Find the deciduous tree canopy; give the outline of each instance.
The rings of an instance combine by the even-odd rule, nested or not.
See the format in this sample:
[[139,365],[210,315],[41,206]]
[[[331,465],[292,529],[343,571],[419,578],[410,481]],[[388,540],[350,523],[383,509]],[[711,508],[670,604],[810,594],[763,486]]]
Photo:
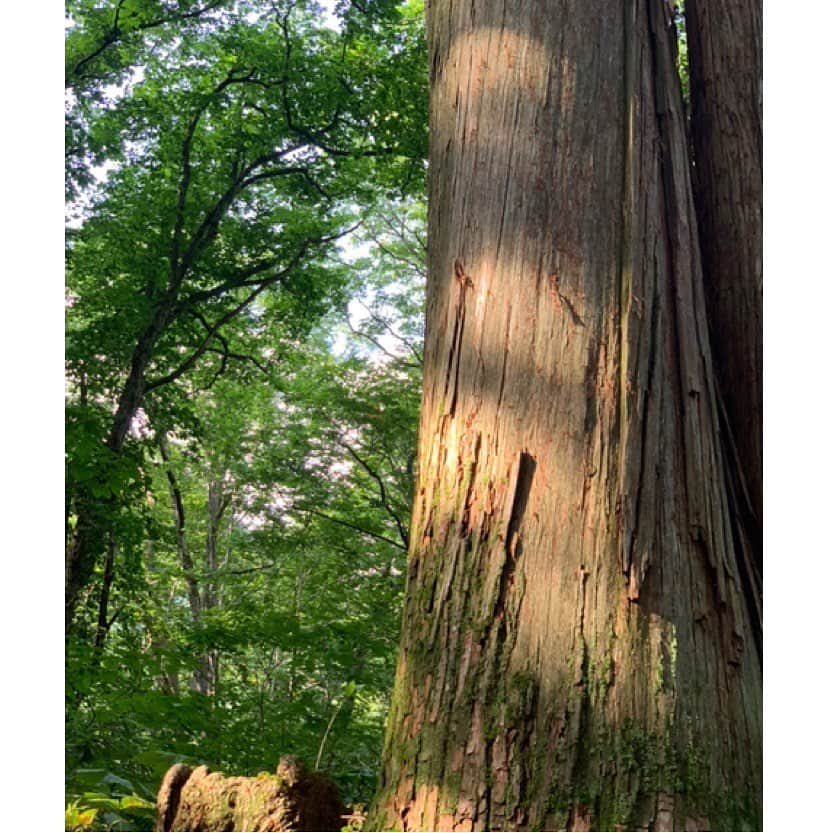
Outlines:
[[387,2],[340,5],[327,13],[316,3],[121,3],[68,4],[67,65],[67,391],[67,777],[75,824],[140,825],[161,775],[175,759],[253,775],[288,752],[335,771],[345,799],[367,801],[372,793],[393,662],[411,493],[421,354],[421,300],[424,269],[425,86],[421,7]]

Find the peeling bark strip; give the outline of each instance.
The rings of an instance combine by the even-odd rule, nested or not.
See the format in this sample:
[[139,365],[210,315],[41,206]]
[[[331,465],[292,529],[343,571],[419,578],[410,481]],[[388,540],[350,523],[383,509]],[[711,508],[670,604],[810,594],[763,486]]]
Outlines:
[[620,5],[564,0],[433,0],[428,7],[431,109],[427,333],[419,466],[400,656],[386,740],[383,780],[365,827],[382,830],[760,829],[762,739],[759,588],[750,578],[748,547],[737,523],[738,493],[730,445],[721,444],[719,396],[713,365],[682,103],[663,0],[631,0]]

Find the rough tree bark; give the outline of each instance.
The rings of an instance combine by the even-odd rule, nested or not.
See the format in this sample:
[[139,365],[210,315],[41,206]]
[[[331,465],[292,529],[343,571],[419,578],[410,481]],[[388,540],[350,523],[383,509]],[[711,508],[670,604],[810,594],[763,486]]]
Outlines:
[[695,163],[693,182],[700,238],[706,299],[715,366],[738,459],[736,489],[746,515],[746,524],[754,541],[756,570],[762,571],[763,458],[762,449],[763,260],[762,255],[763,172],[762,125],[762,0],[687,0],[686,11],[691,74],[692,142]]
[[431,107],[427,335],[419,462],[400,657],[387,733],[383,779],[368,820],[368,830],[760,829],[762,716],[760,593],[733,482],[735,459],[722,418],[710,339],[685,125],[666,5],[660,0],[607,3],[570,0],[432,0],[428,7]]

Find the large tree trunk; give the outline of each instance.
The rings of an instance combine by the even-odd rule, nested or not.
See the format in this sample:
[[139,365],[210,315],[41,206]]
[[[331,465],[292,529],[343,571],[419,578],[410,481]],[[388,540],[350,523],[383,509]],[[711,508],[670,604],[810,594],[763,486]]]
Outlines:
[[763,312],[762,291],[763,173],[761,116],[762,104],[762,0],[687,0],[686,9],[691,74],[692,142],[694,154],[694,194],[699,226],[705,288],[716,370],[739,463],[736,489],[746,515],[746,525],[755,545],[755,561],[759,573],[762,569],[763,458],[762,453],[762,330]]
[[734,514],[710,345],[682,105],[663,0],[636,0],[619,4],[537,0],[432,0],[427,14],[431,77],[430,238],[425,378],[419,463],[400,658],[387,736],[382,784],[369,818],[370,830],[761,829],[761,708],[760,597],[749,575],[748,544]]

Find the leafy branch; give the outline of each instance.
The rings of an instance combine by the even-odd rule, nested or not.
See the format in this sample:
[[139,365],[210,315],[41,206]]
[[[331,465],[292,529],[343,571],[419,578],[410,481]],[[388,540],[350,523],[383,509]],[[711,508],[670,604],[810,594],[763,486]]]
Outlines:
[[126,23],[122,19],[122,13],[126,0],[118,0],[112,22],[101,36],[100,41],[93,49],[75,62],[67,72],[65,80],[65,87],[72,87],[83,81],[91,79],[86,72],[90,65],[105,52],[135,35],[172,23],[180,23],[197,18],[226,4],[229,0],[211,0],[188,11],[173,11],[143,20],[139,20],[139,11],[128,13]]

